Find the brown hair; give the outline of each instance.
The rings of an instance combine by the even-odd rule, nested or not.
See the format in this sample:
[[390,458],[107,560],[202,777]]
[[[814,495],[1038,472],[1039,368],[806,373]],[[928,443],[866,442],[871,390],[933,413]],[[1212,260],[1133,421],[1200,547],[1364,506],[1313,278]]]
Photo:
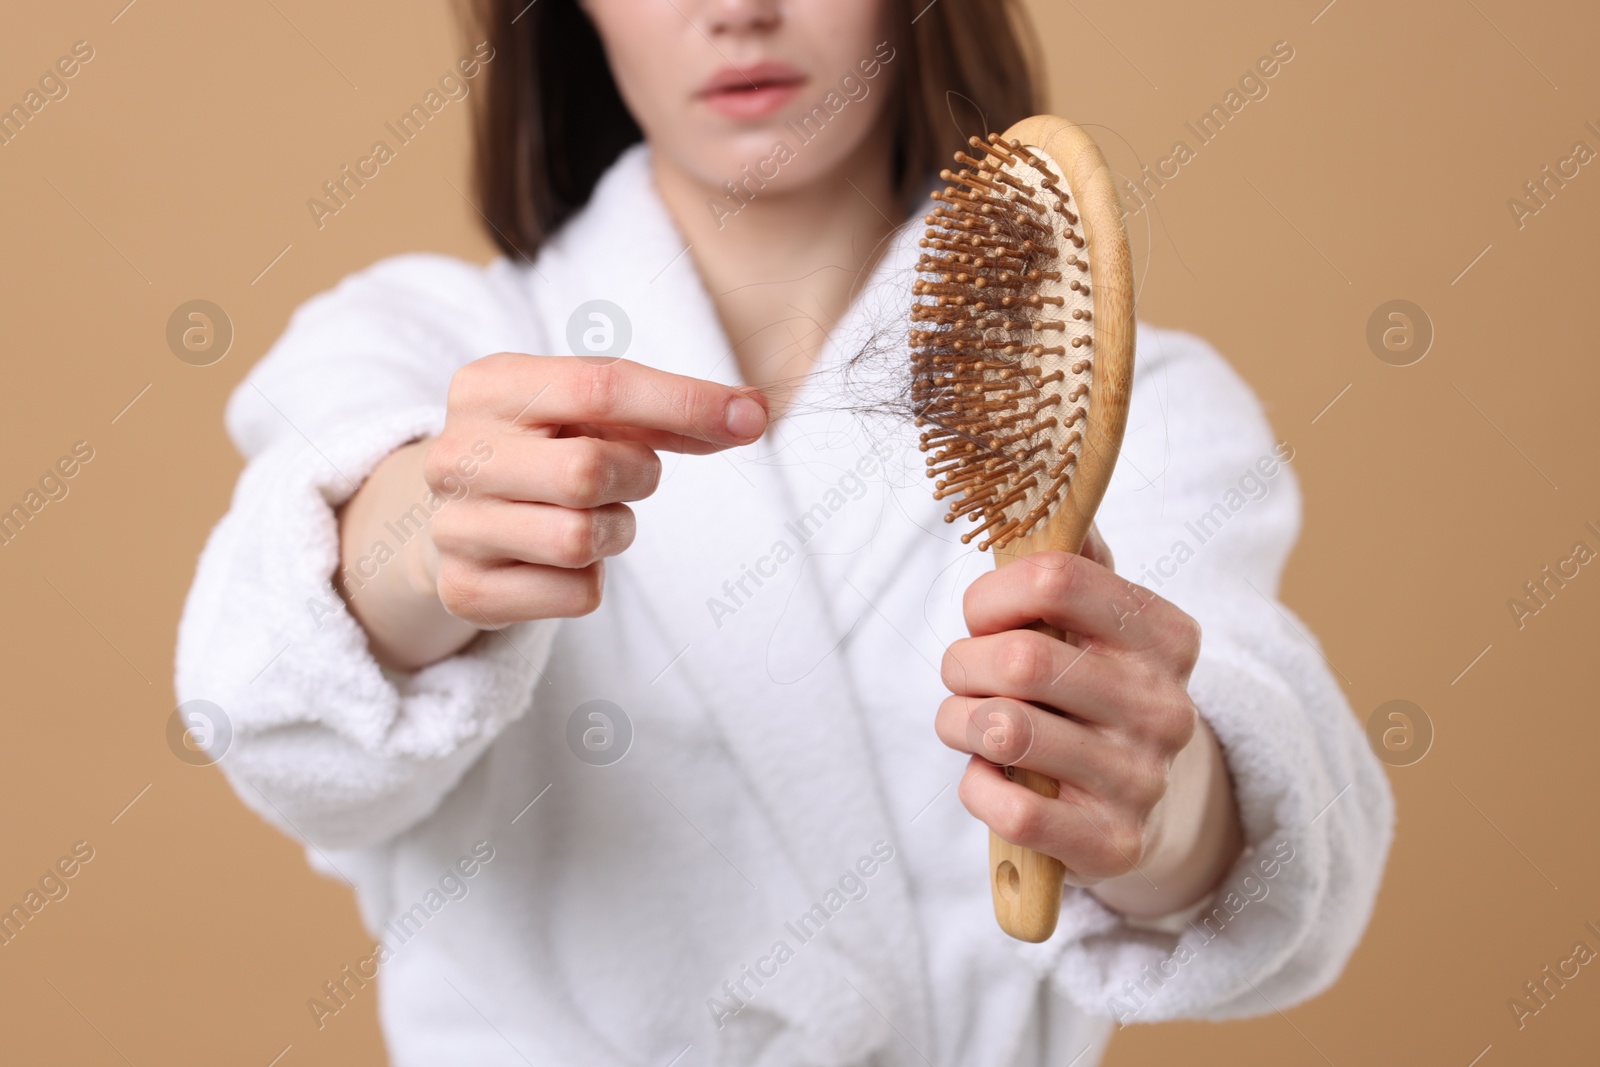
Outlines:
[[[495,61],[484,69],[487,85],[476,95],[474,180],[484,219],[502,252],[528,259],[563,222],[587,202],[603,172],[643,134],[620,97],[595,27],[574,0],[467,0],[470,31],[493,46]],[[891,20],[905,29],[891,43],[904,57],[890,106],[894,135],[895,184],[908,217],[928,185],[970,134],[998,131],[1039,110],[1038,64],[1024,13],[1010,0],[889,0]]]

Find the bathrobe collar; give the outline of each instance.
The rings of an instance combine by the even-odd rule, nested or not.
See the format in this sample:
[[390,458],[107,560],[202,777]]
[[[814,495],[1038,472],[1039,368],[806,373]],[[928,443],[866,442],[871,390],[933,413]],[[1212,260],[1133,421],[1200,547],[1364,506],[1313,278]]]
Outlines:
[[[682,688],[684,705],[703,707],[773,829],[772,856],[729,858],[754,881],[775,918],[796,917],[820,902],[877,847],[900,848],[879,783],[847,657],[847,639],[903,558],[940,523],[931,493],[903,475],[908,428],[864,427],[853,415],[810,402],[843,356],[881,321],[898,330],[908,304],[914,236],[903,227],[860,297],[832,333],[797,407],[754,446],[702,458],[664,455],[663,482],[654,497],[637,505],[638,537],[628,552],[607,564],[610,583],[627,581],[648,606],[670,647],[683,650],[653,686]],[[797,956],[718,1032],[727,1042],[718,1059],[767,1064],[923,1063],[932,1043],[926,969],[903,863],[887,862],[866,880],[869,895],[830,914],[827,934],[801,943],[777,921],[773,931]],[[651,181],[647,147],[633,147],[606,173],[591,202],[544,250],[530,279],[542,322],[561,325],[589,300],[609,300],[627,315],[633,336],[626,356],[671,372],[730,382],[740,381],[731,349],[691,256]],[[876,437],[879,486],[868,507],[813,510],[857,464]],[[550,352],[567,351],[566,339],[554,336]],[[784,1028],[771,1038],[773,1015]]]

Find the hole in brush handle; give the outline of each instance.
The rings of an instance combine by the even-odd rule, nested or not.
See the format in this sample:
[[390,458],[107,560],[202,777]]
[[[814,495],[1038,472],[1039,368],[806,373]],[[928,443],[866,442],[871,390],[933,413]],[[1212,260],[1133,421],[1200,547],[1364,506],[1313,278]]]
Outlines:
[[1021,894],[1021,876],[1016,866],[1009,860],[1004,860],[995,868],[994,877],[994,883],[997,891],[1009,900],[1014,900]]

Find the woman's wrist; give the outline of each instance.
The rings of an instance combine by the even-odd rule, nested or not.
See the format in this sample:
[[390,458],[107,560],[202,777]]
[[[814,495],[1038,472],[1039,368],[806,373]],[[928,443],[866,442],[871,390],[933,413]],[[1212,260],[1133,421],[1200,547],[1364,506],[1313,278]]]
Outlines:
[[[431,494],[422,471],[430,441],[419,441],[401,447],[381,461],[351,499],[339,509],[340,567],[333,584],[366,634],[372,654],[384,667],[412,672],[462,649],[480,629],[447,612],[437,593],[438,555],[427,523],[417,527],[411,518]],[[408,536],[396,547],[392,530],[404,529]]]

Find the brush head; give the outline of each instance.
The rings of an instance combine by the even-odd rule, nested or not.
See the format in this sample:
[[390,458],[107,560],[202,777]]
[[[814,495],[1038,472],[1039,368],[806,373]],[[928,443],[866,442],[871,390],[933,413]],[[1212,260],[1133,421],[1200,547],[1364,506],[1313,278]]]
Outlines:
[[[1043,117],[1024,121],[1002,135],[970,139],[974,154],[956,153],[959,169],[940,172],[949,185],[931,195],[938,204],[927,216],[911,315],[912,398],[936,498],[953,498],[946,522],[964,517],[978,524],[961,541],[999,550],[1045,529],[1070,498],[1081,523],[1069,550],[1077,550],[1103,489],[1122,431],[1131,361],[1132,313],[1127,244],[1105,162],[1087,135],[1064,120]],[[1076,491],[1086,472],[1095,485]],[[1034,143],[1018,131],[1040,135]]]

